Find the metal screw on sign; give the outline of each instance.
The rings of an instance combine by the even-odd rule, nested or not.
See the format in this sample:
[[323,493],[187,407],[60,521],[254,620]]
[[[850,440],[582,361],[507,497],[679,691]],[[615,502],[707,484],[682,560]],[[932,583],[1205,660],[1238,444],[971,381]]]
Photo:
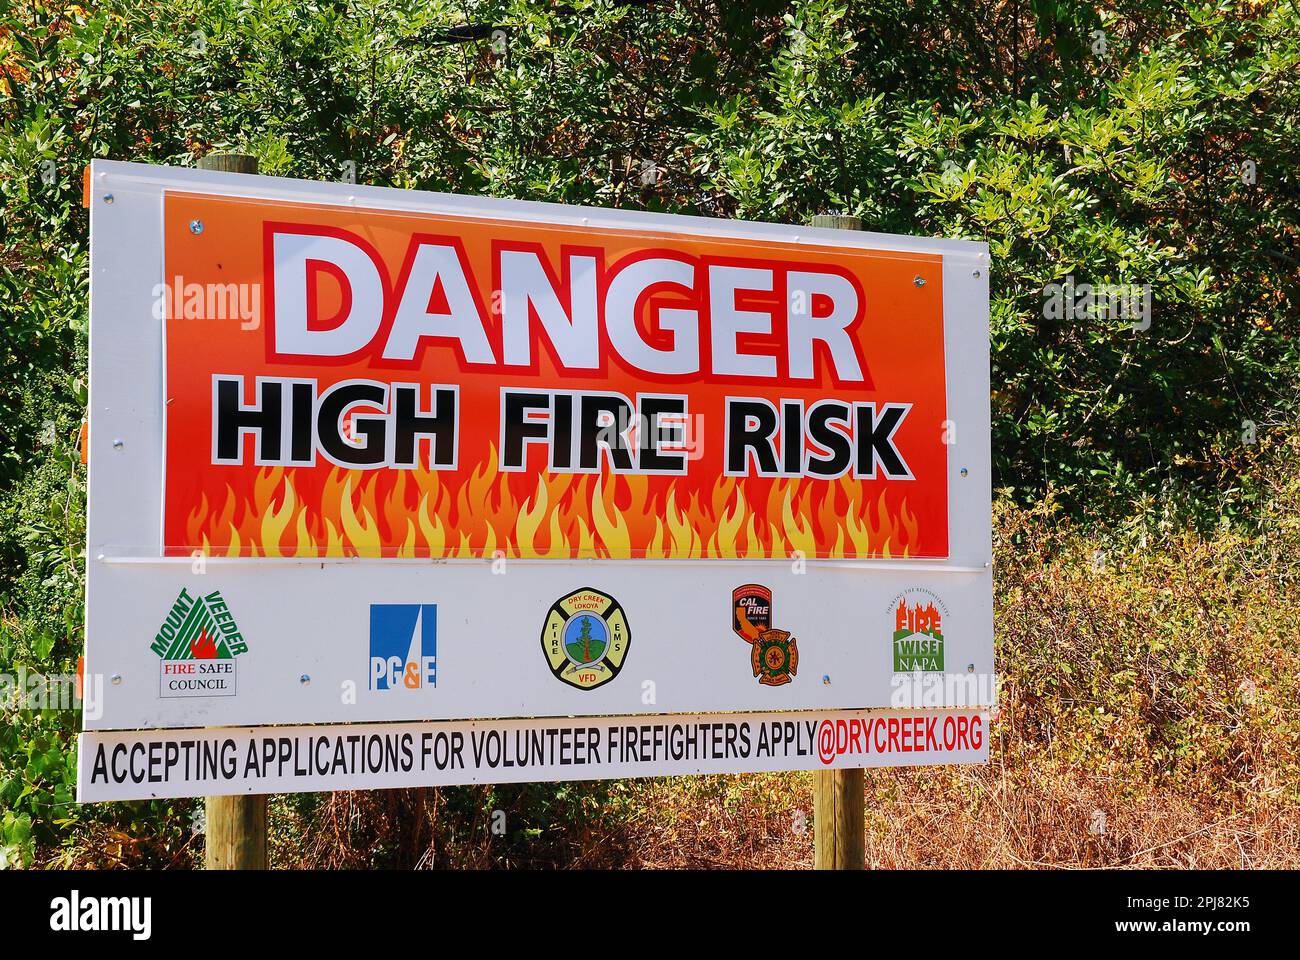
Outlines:
[[104,203],[111,205],[114,201],[114,195],[110,193],[104,195],[103,199]]
[[919,288],[923,287],[926,284],[926,280],[920,276],[916,276],[913,282],[916,287]]
[[190,222],[189,227],[190,231],[195,235],[201,235],[205,229],[202,221],[196,219]]
[[960,470],[960,475],[964,478],[969,475],[969,469],[963,466]]
[[304,674],[300,678],[300,683],[304,685],[309,685],[311,681],[310,675]]
[[114,439],[112,445],[114,449],[122,449],[124,445],[124,441],[121,439]]
[[979,278],[981,275],[981,269],[975,269],[972,274],[974,278]]
[[114,674],[110,677],[112,685],[120,685],[122,681],[122,676],[119,674]]

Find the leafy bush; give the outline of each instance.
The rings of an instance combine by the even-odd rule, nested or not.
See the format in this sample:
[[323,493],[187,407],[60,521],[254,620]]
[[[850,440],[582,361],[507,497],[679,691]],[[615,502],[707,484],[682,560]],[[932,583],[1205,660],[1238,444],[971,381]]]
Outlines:
[[[1251,471],[1260,438],[1294,414],[1300,215],[1300,19],[1293,4],[1255,0],[948,2],[921,0],[702,3],[691,0],[573,0],[564,6],[518,0],[160,0],[111,0],[91,6],[0,1],[0,360],[0,671],[69,672],[80,647],[85,478],[75,453],[84,396],[88,256],[80,172],[93,156],[182,165],[215,148],[254,152],[266,174],[339,180],[350,163],[362,183],[797,223],[832,208],[861,216],[871,230],[988,239],[992,252],[993,425],[996,480],[1022,506],[1050,495],[1066,514],[1113,524],[1136,512],[1178,530],[1229,518],[1243,535],[1258,529],[1271,491]],[[67,839],[108,831],[127,857],[188,858],[186,804],[79,812],[63,808],[75,716],[34,714],[13,718],[0,743],[0,850],[23,863]],[[1147,330],[1113,317],[1051,318],[1043,290],[1070,277],[1078,282],[1149,285],[1154,303]]]
[[[116,1],[88,10],[34,6],[9,11],[5,24],[4,191],[6,346],[16,370],[75,369],[71,335],[84,319],[85,217],[76,204],[80,170],[93,155],[180,164],[213,147],[253,151],[270,174],[338,180],[349,162],[365,183],[789,221],[833,208],[861,215],[872,230],[985,238],[992,245],[995,445],[999,483],[1030,497],[1054,481],[1071,509],[1113,493],[1212,492],[1219,479],[1205,471],[1214,450],[1239,447],[1245,419],[1263,426],[1291,407],[1299,236],[1296,173],[1300,149],[1300,19],[1289,3],[1032,3],[1018,22],[1004,3],[983,3],[957,11],[936,0],[859,7],[827,0],[727,7],[679,3],[376,3],[361,10],[345,2],[175,0],[162,4]],[[1070,276],[1083,283],[1149,284],[1154,299],[1149,330],[1104,317],[1063,320],[1044,317],[1044,287]],[[31,438],[19,435],[7,454],[12,477]],[[461,43],[448,30],[465,22],[480,28]]]

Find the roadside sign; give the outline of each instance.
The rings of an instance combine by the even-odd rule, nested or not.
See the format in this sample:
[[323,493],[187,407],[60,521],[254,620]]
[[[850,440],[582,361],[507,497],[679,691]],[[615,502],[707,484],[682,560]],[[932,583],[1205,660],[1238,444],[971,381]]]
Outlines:
[[[389,724],[427,731],[585,729],[741,714],[752,724],[894,716],[903,709],[960,710],[967,724],[993,701],[987,257],[983,244],[465,197],[95,161],[90,178],[92,256],[87,631],[90,700],[83,738],[83,800],[128,795],[105,781],[88,793],[85,767],[103,744],[152,742],[160,752],[225,727]],[[865,751],[853,764],[931,762],[943,751]],[[438,777],[494,778],[490,767],[443,770]],[[202,786],[205,794],[253,789],[236,779]],[[790,769],[723,757],[720,769]],[[949,753],[963,762],[985,756],[987,742]],[[530,779],[572,775],[542,762]],[[593,775],[630,776],[628,765],[607,764]],[[236,736],[243,748],[270,732]]]

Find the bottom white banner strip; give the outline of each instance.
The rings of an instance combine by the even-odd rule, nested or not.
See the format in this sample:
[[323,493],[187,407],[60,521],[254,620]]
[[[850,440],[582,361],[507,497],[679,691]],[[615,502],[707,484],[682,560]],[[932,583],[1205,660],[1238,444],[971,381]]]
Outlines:
[[759,772],[985,762],[988,754],[988,713],[982,709],[913,711],[881,710],[647,716],[140,731],[82,733],[79,738],[78,801],[87,802],[193,796],[333,791],[469,784],[604,779],[672,775]]

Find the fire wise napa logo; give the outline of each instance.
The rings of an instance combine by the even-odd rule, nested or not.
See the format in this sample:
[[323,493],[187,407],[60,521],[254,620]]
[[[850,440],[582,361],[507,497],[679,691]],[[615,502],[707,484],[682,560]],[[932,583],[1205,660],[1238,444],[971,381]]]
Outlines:
[[541,645],[553,675],[565,683],[583,690],[595,689],[613,680],[620,671],[630,648],[630,628],[622,607],[613,597],[592,588],[582,588],[556,601],[549,610],[541,633]]
[[799,655],[796,639],[787,631],[772,627],[772,590],[759,584],[746,584],[732,591],[732,629],[735,634],[750,644],[751,668],[760,685],[777,686],[788,684],[797,673]]
[[249,650],[234,617],[219,591],[195,596],[183,587],[150,647],[160,658],[160,696],[167,698],[190,697],[231,696],[236,694],[237,657]]
[[899,595],[892,601],[889,611],[894,623],[893,644],[894,671],[898,673],[923,672],[942,672],[944,668],[944,643],[943,624],[948,616],[947,608],[936,594],[923,588],[912,588]]
[[370,604],[369,671],[369,688],[373,690],[420,689],[436,687],[437,609],[436,604]]

